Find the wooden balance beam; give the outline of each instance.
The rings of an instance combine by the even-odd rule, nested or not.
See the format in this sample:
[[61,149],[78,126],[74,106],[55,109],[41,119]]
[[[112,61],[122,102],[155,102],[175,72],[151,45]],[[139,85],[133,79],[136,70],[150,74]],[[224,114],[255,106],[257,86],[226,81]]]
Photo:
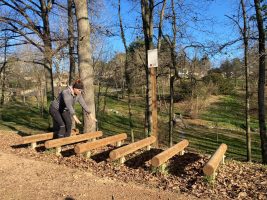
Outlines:
[[225,144],[221,144],[219,147],[210,159],[206,164],[203,169],[204,174],[207,176],[211,176],[213,180],[214,179],[215,179],[216,174],[215,173],[221,161],[222,161],[222,164],[224,164],[225,153],[227,149],[227,145]]
[[79,142],[87,140],[94,139],[103,135],[102,131],[96,131],[98,132],[94,132],[86,133],[82,134],[68,137],[51,140],[45,142],[45,147],[48,148],[56,148],[56,153],[57,155],[61,155],[61,146],[62,146]]
[[121,160],[119,161],[121,164],[125,162],[125,156],[140,149],[144,147],[147,147],[147,150],[150,150],[150,145],[156,142],[156,137],[152,136],[147,138],[146,138],[137,142],[132,143],[126,146],[124,146],[120,148],[114,150],[110,152],[109,156],[112,161],[119,159]]
[[151,159],[151,163],[153,167],[157,167],[161,166],[167,161],[175,155],[179,153],[182,155],[184,154],[184,150],[189,144],[188,140],[182,140],[182,141],[171,147],[166,150],[155,156]]
[[[32,135],[23,137],[21,137],[18,143],[19,144],[27,144],[31,143],[31,148],[34,149],[36,148],[37,144],[37,142],[49,140],[53,139],[54,136],[54,132],[48,132],[50,133],[45,133]],[[78,129],[74,129],[71,131],[71,135],[75,135],[79,134],[79,130]]]
[[121,141],[126,139],[127,138],[127,134],[125,133],[121,133],[123,134],[120,134],[108,137],[94,141],[81,144],[77,144],[74,149],[76,154],[86,153],[86,157],[89,158],[91,155],[90,149],[91,150],[108,145],[108,144],[112,144],[116,143],[117,148],[118,147],[121,146]]

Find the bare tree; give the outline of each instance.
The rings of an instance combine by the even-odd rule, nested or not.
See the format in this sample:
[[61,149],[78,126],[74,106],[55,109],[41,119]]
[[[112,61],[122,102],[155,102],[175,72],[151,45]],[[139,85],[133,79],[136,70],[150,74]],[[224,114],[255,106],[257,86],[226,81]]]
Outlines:
[[126,83],[127,87],[128,103],[128,104],[129,124],[131,136],[131,141],[134,142],[134,134],[132,117],[132,113],[131,106],[132,108],[131,101],[131,93],[132,89],[131,84],[131,78],[129,62],[129,58],[128,47],[126,43],[126,40],[123,26],[121,14],[121,7],[120,0],[118,0],[118,11],[120,26],[121,33],[121,37],[125,50],[125,57],[126,55],[124,66],[125,67],[124,70]]
[[[84,90],[84,98],[92,114],[95,115],[94,91],[94,83],[93,85],[94,77],[93,68],[91,55],[90,34],[90,26],[88,18],[87,1],[85,0],[74,0],[75,6],[77,23],[78,27],[78,52],[79,64],[80,76],[84,84],[85,89]],[[95,131],[96,129],[96,125],[84,112],[84,132],[88,132]]]
[[4,46],[4,58],[3,63],[0,69],[0,73],[1,89],[2,89],[1,94],[2,92],[1,96],[0,105],[1,107],[4,103],[5,99],[5,95],[6,81],[6,75],[5,70],[6,72],[7,58],[7,52],[8,38],[6,34],[6,33],[5,31]]
[[69,61],[70,65],[69,74],[69,84],[71,85],[74,79],[75,73],[75,67],[74,50],[74,44],[75,46],[74,37],[74,22],[73,7],[73,0],[68,0],[68,34],[69,52]]
[[250,94],[249,79],[249,75],[248,58],[247,60],[248,52],[248,40],[249,36],[248,36],[247,17],[246,10],[244,0],[240,0],[241,5],[242,9],[243,23],[243,31],[241,32],[243,37],[244,51],[244,63],[245,69],[246,95],[246,133],[247,151],[247,161],[251,162],[251,142],[250,123],[250,117],[249,113],[250,105]]
[[254,0],[256,15],[258,32],[259,34],[258,38],[259,46],[259,50],[258,55],[259,53],[259,69],[258,90],[258,104],[259,114],[258,112],[259,124],[261,141],[262,157],[262,162],[267,165],[267,137],[265,119],[265,56],[266,58],[265,51],[265,35],[263,19],[261,6],[260,1],[261,0]]
[[[47,91],[50,92],[50,97],[54,98],[53,78],[52,69],[52,58],[62,47],[66,46],[67,42],[66,42],[54,49],[52,43],[54,39],[51,32],[50,27],[50,22],[49,17],[52,10],[54,1],[52,0],[42,0],[34,1],[28,0],[24,1],[20,0],[1,0],[1,7],[7,8],[14,13],[16,17],[4,15],[0,16],[0,22],[7,24],[9,32],[10,31],[25,39],[21,40],[36,47],[39,51],[43,53],[43,60],[41,61],[35,62],[43,65],[45,69],[46,80],[47,84]],[[34,34],[37,37],[29,37]]]
[[[141,0],[141,9],[143,26],[143,30],[145,41],[146,62],[145,66],[146,76],[146,117],[145,119],[147,131],[147,135],[150,136],[153,131],[152,110],[155,110],[153,109],[152,108],[152,98],[151,81],[151,74],[155,74],[155,69],[151,67],[151,70],[149,70],[147,65],[148,61],[148,50],[154,49],[153,48],[153,25],[154,27],[153,20],[154,0]],[[158,142],[154,145],[158,146]],[[153,135],[156,136],[157,138],[157,135]]]

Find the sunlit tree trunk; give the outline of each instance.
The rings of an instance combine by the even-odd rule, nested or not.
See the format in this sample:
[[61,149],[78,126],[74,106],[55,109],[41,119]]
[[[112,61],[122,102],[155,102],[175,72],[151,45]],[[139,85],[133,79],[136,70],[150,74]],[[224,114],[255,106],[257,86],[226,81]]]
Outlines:
[[129,64],[128,60],[129,58],[127,45],[122,22],[121,13],[120,11],[121,7],[120,0],[118,0],[118,11],[120,26],[121,34],[121,38],[125,49],[126,57],[124,65],[125,67],[124,71],[126,84],[127,86],[128,105],[128,109],[129,125],[131,136],[131,141],[134,142],[134,135],[133,124],[132,117],[131,100],[131,96],[132,86],[130,74]]
[[246,133],[247,151],[247,161],[251,162],[251,142],[250,123],[250,117],[249,113],[250,105],[250,96],[249,77],[249,70],[247,58],[248,54],[248,37],[247,22],[247,18],[244,0],[241,0],[241,4],[243,16],[243,30],[242,35],[243,33],[244,52],[244,60],[246,85]]
[[5,37],[4,52],[4,61],[2,66],[1,67],[0,73],[1,83],[1,95],[0,106],[4,105],[5,101],[5,96],[6,80],[6,68],[5,70],[7,63],[7,46],[8,40],[6,35],[5,33]]
[[[85,0],[74,0],[75,5],[77,22],[78,28],[78,49],[79,67],[80,77],[84,84],[84,97],[85,101],[89,108],[92,114],[95,116],[94,90],[94,83],[93,85],[94,77],[93,68],[91,55],[90,34],[90,28],[88,16],[87,1]],[[94,122],[88,117],[87,117],[84,112],[84,132],[88,132],[95,131],[96,129],[96,123]]]
[[74,32],[73,15],[73,9],[72,11],[73,4],[73,0],[68,0],[68,34],[69,52],[69,61],[70,65],[69,74],[69,85],[71,85],[73,83],[75,74],[75,67],[74,50]]
[[[49,16],[48,14],[51,9],[53,3],[48,3],[44,0],[40,0],[41,8],[41,10],[44,33],[42,37],[44,45],[44,64],[46,80],[46,84],[47,92],[49,92],[49,98],[54,99],[54,89],[53,82],[52,63],[52,57],[53,57],[51,37],[49,22]],[[50,4],[52,5],[50,6],[49,4]]]
[[[146,59],[146,64],[145,68],[146,74],[146,115],[145,120],[147,132],[147,136],[150,136],[153,130],[152,129],[153,122],[152,119],[152,100],[151,79],[151,75],[155,73],[155,69],[153,67],[149,70],[147,65],[148,61],[148,50],[154,49],[153,48],[153,18],[154,0],[141,0],[141,7],[142,15],[143,29],[145,41]],[[158,139],[155,145],[156,147],[158,144]],[[157,134],[153,136],[157,137]]]

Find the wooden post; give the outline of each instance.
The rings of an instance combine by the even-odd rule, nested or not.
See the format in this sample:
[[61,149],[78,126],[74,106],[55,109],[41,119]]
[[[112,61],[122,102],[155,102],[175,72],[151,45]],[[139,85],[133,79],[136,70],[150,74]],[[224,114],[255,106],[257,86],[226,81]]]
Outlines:
[[32,142],[31,145],[31,149],[35,149],[37,147],[37,143],[36,142]]
[[152,135],[156,138],[156,142],[154,144],[155,147],[158,147],[158,124],[157,107],[157,90],[156,75],[156,71],[154,67],[152,67],[151,70],[151,78],[152,96]]
[[120,158],[119,159],[119,163],[122,164],[126,161],[125,157],[124,156]]
[[57,156],[61,156],[61,150],[62,150],[61,146],[57,147],[56,148],[56,154]]
[[180,152],[179,153],[180,155],[184,155],[185,151],[183,150]]
[[121,143],[123,142],[119,141],[117,143],[116,141],[116,146],[119,147],[123,144]]
[[91,151],[87,151],[86,153],[85,151],[85,156],[86,158],[90,158],[91,156]]

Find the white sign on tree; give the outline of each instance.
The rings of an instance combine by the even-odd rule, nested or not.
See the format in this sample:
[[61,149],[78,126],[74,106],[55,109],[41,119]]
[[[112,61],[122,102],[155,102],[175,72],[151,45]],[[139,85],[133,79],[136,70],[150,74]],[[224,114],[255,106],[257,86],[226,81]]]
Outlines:
[[158,67],[158,50],[156,49],[152,49],[154,50],[148,50],[148,68],[157,67]]

